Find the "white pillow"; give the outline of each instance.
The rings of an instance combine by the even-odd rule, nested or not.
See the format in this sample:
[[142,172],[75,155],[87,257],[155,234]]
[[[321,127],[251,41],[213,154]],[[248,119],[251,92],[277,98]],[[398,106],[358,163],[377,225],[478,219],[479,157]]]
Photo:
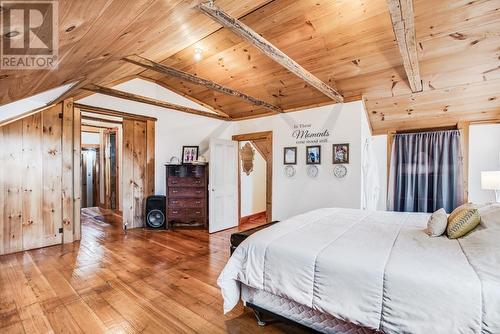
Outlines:
[[448,217],[446,211],[442,208],[432,214],[428,221],[427,226],[426,232],[429,236],[433,237],[437,237],[443,235],[446,230],[448,221]]
[[478,211],[481,217],[481,226],[488,228],[495,228],[500,229],[500,203],[493,203],[485,205],[478,207]]

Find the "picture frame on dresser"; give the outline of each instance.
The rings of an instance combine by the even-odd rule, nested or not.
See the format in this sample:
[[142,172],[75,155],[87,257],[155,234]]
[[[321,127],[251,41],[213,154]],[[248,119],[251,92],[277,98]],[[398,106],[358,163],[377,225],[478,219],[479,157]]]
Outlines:
[[200,146],[183,146],[182,149],[182,164],[192,163],[198,161],[199,147]]

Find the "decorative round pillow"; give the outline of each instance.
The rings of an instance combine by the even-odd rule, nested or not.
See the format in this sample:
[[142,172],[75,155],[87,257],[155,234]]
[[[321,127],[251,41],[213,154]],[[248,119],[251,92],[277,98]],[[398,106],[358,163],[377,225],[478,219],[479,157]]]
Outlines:
[[464,204],[453,211],[448,218],[447,234],[450,239],[454,239],[459,238],[465,235],[471,231],[479,225],[481,219],[478,211],[476,207],[470,204]]

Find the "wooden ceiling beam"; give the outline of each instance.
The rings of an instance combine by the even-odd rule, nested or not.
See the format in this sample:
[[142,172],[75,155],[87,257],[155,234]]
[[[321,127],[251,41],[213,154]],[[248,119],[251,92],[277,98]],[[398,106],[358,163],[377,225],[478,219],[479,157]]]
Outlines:
[[221,120],[230,120],[230,118],[196,109],[191,108],[174,104],[159,100],[130,93],[114,89],[96,85],[93,84],[83,87],[84,90],[119,98],[129,100],[136,102],[143,103],[165,108],[179,111],[191,114],[213,118]]
[[387,0],[394,33],[401,55],[403,59],[403,63],[409,83],[410,87],[413,92],[418,92],[422,91],[423,87],[420,74],[416,42],[416,37],[414,21],[414,13],[412,0]]
[[201,78],[183,71],[170,67],[164,65],[136,55],[133,55],[123,58],[123,60],[153,71],[187,81],[194,84],[206,87],[207,88],[231,96],[239,98],[250,104],[270,110],[276,113],[283,113],[282,109],[274,105],[254,97],[248,95],[240,91],[226,87],[207,79]]
[[208,3],[202,3],[196,7],[202,12],[223,26],[229,29],[234,33],[247,41],[266,55],[316,89],[333,100],[342,103],[343,99],[342,95],[334,89],[309,72],[279,49],[249,27],[216,6],[212,1]]

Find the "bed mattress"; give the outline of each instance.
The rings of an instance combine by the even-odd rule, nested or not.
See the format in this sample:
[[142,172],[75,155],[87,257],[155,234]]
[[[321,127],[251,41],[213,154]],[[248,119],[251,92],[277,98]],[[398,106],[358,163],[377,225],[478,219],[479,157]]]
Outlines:
[[349,209],[325,208],[298,215],[251,235],[235,251],[218,279],[224,299],[224,312],[231,310],[240,301],[240,288],[242,284],[280,297],[324,314],[370,329],[387,333],[500,333],[500,232],[500,225],[493,214],[491,224],[483,222],[476,230],[463,238],[454,240],[443,237],[430,238],[424,231],[430,214],[366,211]]
[[244,303],[248,302],[274,313],[322,333],[341,334],[373,334],[377,332],[339,319],[332,316],[310,308],[306,306],[293,301],[286,298],[277,296],[265,291],[241,285],[241,297]]

